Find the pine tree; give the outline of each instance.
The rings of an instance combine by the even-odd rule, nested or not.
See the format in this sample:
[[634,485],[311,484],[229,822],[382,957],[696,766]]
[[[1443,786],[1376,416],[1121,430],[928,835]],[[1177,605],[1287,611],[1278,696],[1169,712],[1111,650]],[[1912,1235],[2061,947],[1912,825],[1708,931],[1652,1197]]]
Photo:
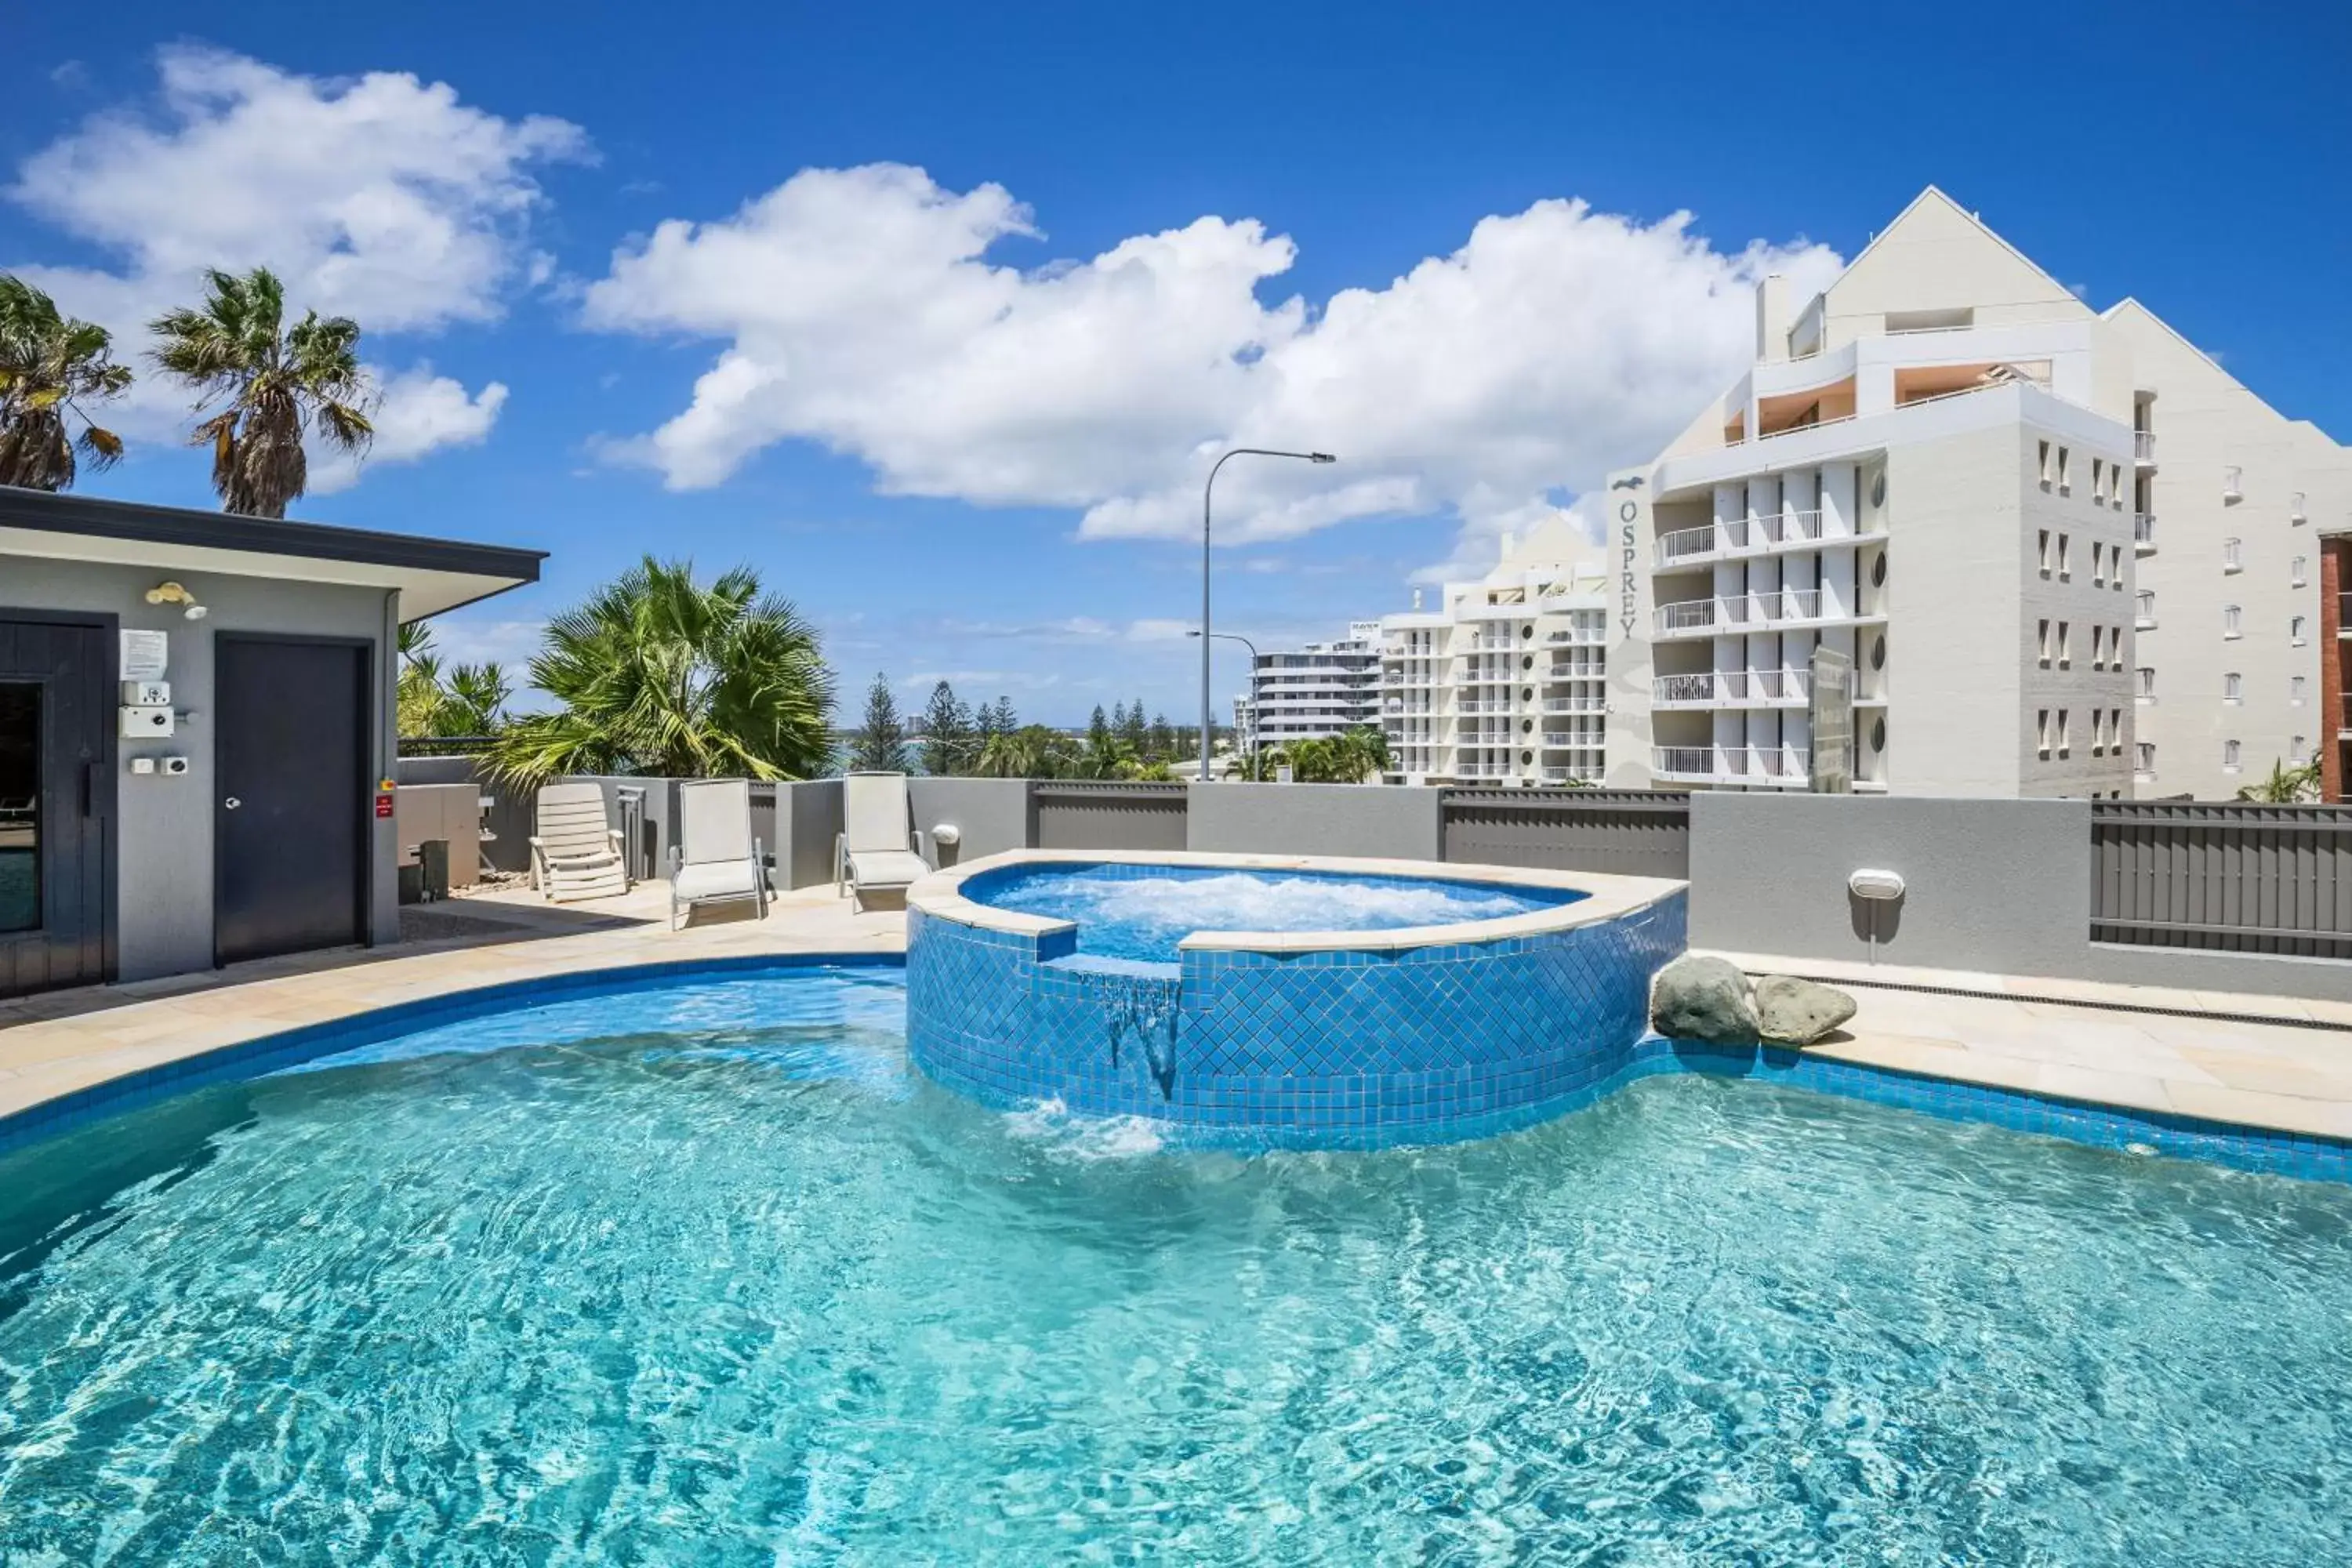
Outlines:
[[970,707],[957,698],[950,684],[943,679],[936,683],[921,721],[925,738],[919,752],[924,773],[936,776],[946,776],[969,772],[973,763],[973,718]]
[[1157,714],[1150,726],[1147,753],[1152,761],[1170,761],[1175,756],[1176,736],[1164,714]]
[[995,728],[999,733],[1009,735],[1017,731],[1021,727],[1014,709],[1008,696],[1001,695],[995,706]]
[[1104,709],[1097,702],[1091,713],[1086,738],[1087,746],[1097,752],[1108,751],[1113,739],[1113,731]]
[[986,748],[988,742],[998,734],[1006,732],[1000,729],[998,708],[994,705],[982,700],[972,711],[971,752],[975,760]]
[[1124,708],[1115,726],[1119,739],[1139,758],[1143,756],[1149,744],[1149,733],[1142,702],[1139,697],[1132,705]]
[[904,727],[887,674],[877,673],[869,689],[861,728],[852,737],[847,767],[852,772],[906,772],[908,764]]

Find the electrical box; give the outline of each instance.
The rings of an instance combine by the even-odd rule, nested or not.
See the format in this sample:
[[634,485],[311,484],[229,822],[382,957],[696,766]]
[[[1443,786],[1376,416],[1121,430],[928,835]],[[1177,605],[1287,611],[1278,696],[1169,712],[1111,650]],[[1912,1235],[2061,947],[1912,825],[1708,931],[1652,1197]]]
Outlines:
[[157,771],[156,759],[147,756],[140,756],[130,759],[130,771],[133,775],[152,776]]
[[185,755],[168,755],[160,759],[161,772],[167,776],[185,776],[190,771],[190,761]]
[[171,686],[167,681],[156,680],[149,681],[127,680],[122,683],[121,703],[126,706],[142,707],[168,707],[172,703]]
[[131,739],[170,738],[174,732],[174,714],[170,706],[123,706],[121,710],[121,732],[123,738]]

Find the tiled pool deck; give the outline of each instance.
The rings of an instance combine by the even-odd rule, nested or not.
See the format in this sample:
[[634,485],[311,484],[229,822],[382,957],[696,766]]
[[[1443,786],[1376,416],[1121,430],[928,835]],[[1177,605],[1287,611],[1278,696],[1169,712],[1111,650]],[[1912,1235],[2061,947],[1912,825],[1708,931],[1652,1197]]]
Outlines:
[[[1805,1057],[2071,1101],[2328,1139],[2352,1139],[2352,1007],[2227,994],[1881,967],[1873,971],[1730,954],[1751,969],[1808,973],[1850,986],[1862,1005],[1846,1036],[1810,1048]],[[571,931],[514,894],[445,907],[540,922],[530,940],[466,945],[469,939],[249,966],[211,976],[0,1004],[0,1119],[112,1079],[303,1026],[331,1022],[389,1005],[518,981],[634,964],[772,954],[902,952],[905,917],[895,910],[855,913],[825,887],[777,899],[765,920],[714,915],[679,933],[666,929],[666,891],[656,883],[604,904],[572,907],[604,918]],[[1972,994],[1929,994],[1921,985]]]

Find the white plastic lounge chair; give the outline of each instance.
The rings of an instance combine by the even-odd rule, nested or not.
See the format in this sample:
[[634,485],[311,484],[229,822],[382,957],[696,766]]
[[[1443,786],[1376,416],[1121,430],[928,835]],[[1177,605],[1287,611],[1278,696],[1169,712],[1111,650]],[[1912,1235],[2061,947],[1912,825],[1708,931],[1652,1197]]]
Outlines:
[[764,919],[767,886],[762,847],[751,829],[750,782],[745,780],[710,780],[677,784],[679,842],[672,847],[671,926],[676,931],[682,914],[703,903],[753,901]]
[[836,893],[847,892],[862,910],[867,891],[905,889],[930,869],[919,852],[911,821],[907,775],[894,773],[852,773],[844,777],[845,830],[836,841]]
[[541,788],[537,798],[537,830],[530,838],[533,882],[552,903],[618,896],[627,891],[629,881],[622,852],[622,833],[608,825],[604,791],[596,783],[555,784]]

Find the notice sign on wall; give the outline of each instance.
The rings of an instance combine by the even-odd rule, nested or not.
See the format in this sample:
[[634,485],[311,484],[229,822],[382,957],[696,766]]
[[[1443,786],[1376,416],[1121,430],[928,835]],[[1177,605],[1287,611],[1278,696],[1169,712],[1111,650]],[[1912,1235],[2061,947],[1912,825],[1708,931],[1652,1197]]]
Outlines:
[[1811,791],[1814,793],[1851,793],[1853,769],[1853,664],[1848,656],[1825,647],[1816,647],[1811,653]]
[[121,666],[118,679],[124,682],[164,680],[168,672],[169,635],[162,630],[122,630],[120,635]]

